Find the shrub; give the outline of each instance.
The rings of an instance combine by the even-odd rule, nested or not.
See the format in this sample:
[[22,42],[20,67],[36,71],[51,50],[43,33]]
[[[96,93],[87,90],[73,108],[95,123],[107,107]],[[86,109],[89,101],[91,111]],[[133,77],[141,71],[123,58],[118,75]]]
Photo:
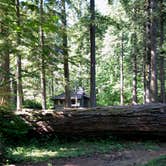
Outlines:
[[25,100],[23,104],[23,108],[27,108],[36,109],[42,109],[42,107],[40,103],[34,100],[28,100],[30,99],[26,100]]
[[12,110],[6,108],[0,107],[0,131],[1,137],[5,138],[5,140],[14,142],[20,139],[22,140],[27,133],[30,128],[20,117],[14,114],[14,112],[10,111]]
[[163,155],[155,159],[148,162],[147,164],[143,165],[144,166],[165,166],[166,164],[166,155]]
[[4,140],[1,133],[0,134],[0,166],[2,164],[4,157],[4,150],[5,152],[4,147],[5,147],[4,144]]

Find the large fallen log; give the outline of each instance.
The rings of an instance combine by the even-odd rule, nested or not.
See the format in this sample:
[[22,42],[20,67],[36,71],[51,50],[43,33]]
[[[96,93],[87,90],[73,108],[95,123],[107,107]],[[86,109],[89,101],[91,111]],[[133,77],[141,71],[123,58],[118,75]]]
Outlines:
[[107,133],[126,134],[130,135],[135,134],[149,134],[159,136],[166,137],[166,104],[152,104],[148,105],[128,106],[103,107],[88,109],[75,109],[53,110],[47,110],[46,112],[38,111],[25,111],[19,114],[20,117],[25,120],[28,124],[32,126],[34,131],[39,134],[49,134],[72,135],[91,135]]

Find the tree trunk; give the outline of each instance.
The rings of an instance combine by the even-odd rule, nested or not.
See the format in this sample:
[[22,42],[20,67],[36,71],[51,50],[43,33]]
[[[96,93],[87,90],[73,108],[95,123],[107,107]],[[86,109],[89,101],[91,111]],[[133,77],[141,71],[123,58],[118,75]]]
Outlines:
[[133,41],[134,39],[133,44],[134,44],[133,47],[134,51],[133,49],[133,93],[132,104],[135,105],[136,105],[138,101],[137,100],[137,71],[138,73],[137,68],[137,43],[136,42],[137,38],[136,29],[133,37],[134,38]]
[[143,32],[144,35],[143,40],[144,53],[143,54],[143,81],[144,93],[143,98],[144,104],[146,104],[147,96],[146,92],[147,88],[147,74],[146,70],[147,60],[147,30],[146,32],[147,27],[147,23],[144,23]]
[[150,0],[146,0],[146,14],[147,18],[146,25],[146,52],[144,56],[145,56],[145,65],[146,63],[145,68],[145,97],[146,103],[150,103],[151,101],[150,85],[151,75],[151,62],[150,64],[151,56],[151,16],[150,9],[151,7]]
[[6,48],[1,52],[1,57],[0,55],[1,60],[0,67],[0,105],[3,105],[8,106],[10,103],[10,99],[11,95],[10,90],[10,66],[9,68],[10,61],[9,56],[8,45],[5,45]]
[[70,85],[69,70],[69,64],[68,60],[69,58],[68,51],[68,47],[67,32],[67,26],[66,11],[66,0],[61,0],[62,6],[62,18],[63,34],[63,48],[64,64],[64,71],[65,87],[65,107],[71,107],[71,103],[70,90]]
[[13,102],[14,106],[17,102],[17,95],[16,97],[17,91],[17,83],[15,79],[14,78],[10,78],[10,84],[11,94],[11,98],[10,99],[12,104]]
[[164,64],[165,66],[164,61],[165,61],[164,54],[165,54],[163,50],[164,36],[165,38],[164,34],[165,36],[164,31],[164,13],[163,9],[164,11],[163,7],[164,3],[163,5],[163,0],[160,0],[160,65],[159,69],[160,73],[160,101],[164,103],[166,102],[166,97],[165,93],[166,95],[165,88],[165,75]]
[[158,3],[157,5],[157,0],[151,0],[151,17],[152,21],[151,26],[151,53],[150,51],[151,59],[151,78],[150,82],[151,98],[151,102],[156,102],[158,101],[158,97],[157,82],[157,7]]
[[[23,97],[22,82],[22,70],[21,72],[22,68],[22,58],[19,51],[17,51],[16,63],[17,69],[16,73],[17,87],[17,110],[22,110]],[[20,27],[20,4],[19,0],[16,0],[16,10],[17,22],[17,26]],[[20,32],[17,32],[17,47],[19,47],[21,43],[21,38],[20,34],[21,36]]]
[[43,0],[40,0],[40,25],[39,29],[40,39],[40,47],[41,63],[41,69],[40,73],[41,85],[41,93],[42,105],[42,109],[45,110],[46,108],[46,82],[45,69],[45,65],[44,50],[44,33],[42,25],[44,24],[42,24],[43,20],[43,9],[44,3],[43,5]]
[[27,123],[31,125],[36,133],[44,135],[56,135],[54,134],[69,136],[73,135],[91,136],[100,135],[108,133],[115,134],[121,134],[121,135],[125,134],[130,136],[136,134],[141,137],[145,134],[149,136],[155,135],[159,136],[166,137],[166,104],[151,104],[149,105],[122,106],[107,107],[99,108],[100,107],[89,109],[72,109],[56,111],[54,110],[43,113],[39,111],[28,112],[20,115]]
[[135,21],[134,27],[133,42],[133,47],[132,45],[133,49],[133,93],[132,93],[133,95],[132,100],[132,104],[135,105],[136,105],[138,101],[137,96],[137,71],[138,73],[137,66],[137,57],[138,51],[137,46],[138,48],[137,43],[137,28],[135,24],[136,24],[137,20],[137,9],[136,7],[138,6],[135,6],[134,9],[134,23]]
[[91,16],[90,31],[90,103],[91,107],[96,107],[96,71],[95,67],[96,63],[95,52],[95,46],[96,48],[95,43],[95,0],[90,0],[90,12]]
[[123,105],[124,105],[124,82],[123,67],[123,63],[124,51],[124,47],[123,43],[124,37],[122,32],[121,44],[121,48],[120,59],[120,104]]

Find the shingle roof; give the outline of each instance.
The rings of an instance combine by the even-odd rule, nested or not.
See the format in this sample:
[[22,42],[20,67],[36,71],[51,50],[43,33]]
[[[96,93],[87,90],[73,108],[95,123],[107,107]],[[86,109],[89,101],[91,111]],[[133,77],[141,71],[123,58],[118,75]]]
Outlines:
[[[84,90],[83,89],[79,89],[76,91],[72,91],[70,95],[71,95],[71,99],[76,99],[74,98],[81,99],[83,97],[89,99],[89,96],[85,94]],[[65,93],[62,93],[62,94],[52,97],[52,100],[59,100],[57,99],[61,100],[64,100],[65,98]]]

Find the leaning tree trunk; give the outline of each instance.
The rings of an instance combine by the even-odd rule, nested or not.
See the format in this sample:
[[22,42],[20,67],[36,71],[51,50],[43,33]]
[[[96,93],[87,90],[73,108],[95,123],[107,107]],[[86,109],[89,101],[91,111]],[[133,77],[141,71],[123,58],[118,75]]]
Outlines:
[[166,104],[152,104],[150,105],[121,106],[108,107],[85,109],[81,109],[55,110],[48,110],[47,112],[33,111],[22,113],[20,113],[21,118],[23,118],[27,123],[31,125],[33,129],[36,134],[46,135],[50,134],[51,135],[62,135],[69,136],[73,135],[92,136],[105,134],[109,133],[114,134],[134,135],[137,134],[141,136],[145,135],[154,136],[152,135],[166,137]]

